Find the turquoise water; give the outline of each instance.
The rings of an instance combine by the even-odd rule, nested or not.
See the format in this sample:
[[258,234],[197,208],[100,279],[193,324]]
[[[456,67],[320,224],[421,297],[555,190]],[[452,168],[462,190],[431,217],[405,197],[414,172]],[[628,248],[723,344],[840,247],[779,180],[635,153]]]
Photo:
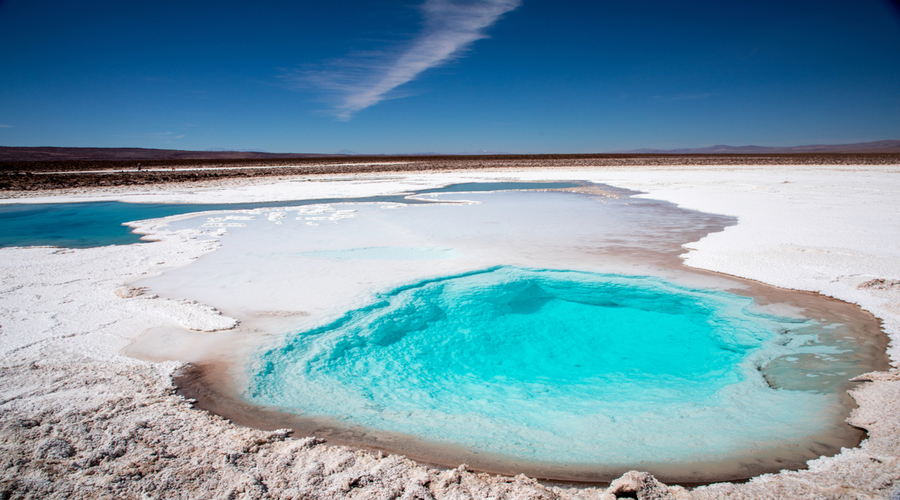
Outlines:
[[[297,206],[348,201],[344,199],[328,199],[280,202],[233,204],[141,204],[117,202],[98,202],[47,204],[24,204],[0,205],[0,247],[19,246],[53,246],[69,248],[86,248],[110,245],[125,245],[139,243],[142,235],[133,233],[132,228],[122,224],[127,222],[160,218],[175,215],[208,211],[234,211],[268,207]],[[363,202],[398,202],[417,203],[400,197],[373,197],[355,200]]]
[[[359,198],[343,198],[236,204],[157,204],[110,202],[99,202],[44,204],[0,204],[0,248],[12,246],[37,246],[41,245],[71,248],[85,248],[110,245],[121,245],[139,243],[141,235],[135,234],[123,223],[197,212],[212,211],[251,210],[256,208],[298,206],[323,203],[374,202],[414,204],[428,203],[418,200],[411,200],[402,195]],[[505,182],[501,183],[467,183],[420,191],[414,194],[515,190],[559,189],[579,186],[580,184],[568,182]]]
[[342,424],[409,435],[431,442],[462,444],[466,449],[527,461],[605,465],[712,461],[759,449],[774,448],[824,429],[835,420],[835,394],[772,388],[763,375],[766,364],[776,359],[834,349],[819,346],[806,321],[755,313],[752,299],[722,292],[686,288],[656,278],[510,267],[505,266],[474,273],[419,282],[381,294],[375,303],[349,313],[326,325],[290,336],[285,344],[262,353],[249,374],[250,383],[245,397],[251,402],[310,417],[331,419]]

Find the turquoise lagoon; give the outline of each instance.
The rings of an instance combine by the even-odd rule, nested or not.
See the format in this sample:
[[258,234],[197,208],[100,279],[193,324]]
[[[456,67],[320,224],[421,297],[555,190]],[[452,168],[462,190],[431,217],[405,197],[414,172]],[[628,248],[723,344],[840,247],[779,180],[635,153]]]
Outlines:
[[329,324],[293,335],[283,344],[261,354],[252,368],[246,398],[252,403],[343,425],[414,436],[427,442],[462,445],[469,451],[499,460],[608,468],[727,461],[782,447],[788,455],[800,437],[826,432],[843,413],[835,392],[846,377],[794,366],[794,374],[775,383],[766,376],[767,365],[774,362],[781,365],[807,357],[833,359],[832,371],[843,365],[839,355],[853,350],[821,339],[824,330],[815,321],[764,314],[755,309],[752,299],[728,293],[684,287],[653,277],[502,266],[471,273],[418,282],[380,294],[374,303],[350,312]]

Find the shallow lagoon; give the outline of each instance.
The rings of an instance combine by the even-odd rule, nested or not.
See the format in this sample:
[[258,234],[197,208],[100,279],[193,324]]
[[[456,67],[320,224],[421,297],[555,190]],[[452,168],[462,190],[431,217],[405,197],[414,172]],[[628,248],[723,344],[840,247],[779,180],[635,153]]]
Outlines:
[[[482,469],[567,479],[603,479],[628,468],[650,469],[664,477],[710,478],[743,477],[784,466],[800,466],[807,459],[855,444],[860,434],[842,423],[849,410],[846,379],[878,365],[884,342],[868,338],[872,324],[859,329],[854,316],[842,322],[805,300],[780,302],[746,283],[679,268],[681,245],[735,223],[730,218],[678,209],[670,204],[632,198],[624,191],[589,186],[576,192],[517,192],[447,195],[422,193],[422,197],[445,203],[410,206],[389,202],[311,204],[301,207],[260,207],[235,215],[207,215],[174,223],[170,227],[221,239],[223,247],[192,265],[135,283],[163,295],[201,300],[244,322],[238,331],[217,337],[198,350],[197,343],[179,344],[177,332],[152,332],[136,344],[133,352],[228,365],[218,383],[236,398],[254,399],[260,353],[278,352],[312,331],[341,336],[328,327],[351,312],[364,310],[401,285],[407,287],[500,266],[549,273],[565,270],[623,276],[652,275],[663,277],[673,289],[718,294],[728,289],[763,298],[765,309],[749,306],[746,297],[739,300],[741,313],[770,325],[725,368],[705,371],[672,355],[672,367],[691,368],[674,379],[706,378],[714,383],[700,392],[708,399],[739,401],[721,414],[673,389],[639,386],[642,377],[620,371],[607,372],[607,387],[621,399],[596,397],[598,370],[606,366],[631,366],[588,354],[603,349],[577,337],[555,345],[561,352],[575,351],[594,373],[569,385],[587,397],[581,404],[564,395],[553,403],[528,395],[534,381],[494,390],[490,398],[506,395],[533,405],[526,416],[507,411],[509,406],[482,403],[482,414],[469,407],[460,421],[448,395],[466,395],[451,384],[430,396],[438,405],[393,410],[377,400],[368,384],[385,383],[391,401],[409,404],[418,398],[396,399],[398,379],[373,376],[399,371],[405,357],[385,358],[380,369],[369,361],[373,353],[342,359],[357,368],[354,387],[370,398],[368,414],[356,394],[342,399],[313,393],[304,406],[274,398],[258,402],[274,410],[293,410],[309,428],[333,441],[396,450],[446,466],[463,461]],[[760,391],[770,410],[758,410],[757,399],[733,398],[735,383]],[[651,402],[625,397],[633,393],[683,405],[676,410],[645,409]],[[506,373],[496,367],[476,377],[472,390],[498,389],[483,381]],[[773,431],[768,435],[735,433],[756,412],[755,428]],[[394,412],[419,417],[385,425],[384,414]],[[785,338],[773,324],[786,321],[797,328]],[[693,416],[705,413],[721,425],[709,427]],[[803,371],[812,359],[820,360],[832,357],[814,371]],[[535,311],[573,303],[551,299]],[[778,350],[786,338],[798,349],[789,354]],[[674,419],[690,425],[681,431],[669,425]],[[418,348],[426,349],[435,342],[419,338]],[[546,386],[566,387],[565,376]],[[327,370],[316,375],[317,383],[331,375]],[[557,365],[555,373],[577,376]],[[338,403],[329,410],[320,406],[329,400]],[[560,400],[577,409],[567,414]],[[648,415],[660,425],[636,419]],[[767,360],[779,368],[766,373]],[[303,423],[294,420],[291,426],[304,431]],[[562,309],[557,317],[576,314]],[[698,467],[713,475],[698,476]],[[604,411],[594,403],[612,404]],[[159,339],[175,340],[160,347]]]
[[[379,295],[375,304],[351,312],[332,323],[291,336],[285,345],[261,354],[247,394],[251,402],[314,417],[328,417],[351,425],[408,434],[521,460],[606,467],[645,463],[710,462],[733,456],[736,450],[751,451],[777,447],[796,438],[797,432],[820,433],[829,428],[840,411],[834,404],[834,388],[823,382],[806,391],[772,387],[766,379],[767,366],[772,360],[836,354],[834,346],[821,340],[814,322],[754,312],[752,299],[732,294],[680,287],[657,278],[502,267],[463,275],[424,281]],[[828,380],[818,372],[795,365],[792,378]]]

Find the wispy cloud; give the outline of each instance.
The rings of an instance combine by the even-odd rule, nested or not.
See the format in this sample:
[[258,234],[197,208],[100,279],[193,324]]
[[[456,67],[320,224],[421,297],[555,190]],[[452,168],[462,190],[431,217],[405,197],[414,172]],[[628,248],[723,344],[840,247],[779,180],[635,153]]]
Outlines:
[[396,96],[394,89],[413,80],[425,71],[460,57],[477,40],[487,37],[486,31],[504,14],[515,9],[521,4],[521,0],[426,0],[421,9],[424,19],[423,29],[418,35],[400,50],[389,53],[373,53],[359,54],[326,63],[324,67],[316,70],[296,72],[285,77],[291,84],[297,86],[312,86],[328,93],[334,101],[333,113],[340,119],[349,120],[354,113]]
[[0,124],[0,128],[13,128],[13,126],[11,125],[4,124]]

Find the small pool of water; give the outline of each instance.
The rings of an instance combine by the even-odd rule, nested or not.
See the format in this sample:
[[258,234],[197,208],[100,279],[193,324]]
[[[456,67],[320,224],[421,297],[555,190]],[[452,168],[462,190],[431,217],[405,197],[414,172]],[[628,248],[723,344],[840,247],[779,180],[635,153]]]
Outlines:
[[459,444],[473,451],[509,460],[580,466],[615,467],[730,460],[769,448],[796,446],[799,436],[830,432],[841,409],[835,389],[846,377],[823,377],[817,369],[798,365],[775,386],[765,377],[769,364],[781,364],[807,356],[828,356],[847,349],[825,341],[822,328],[813,321],[780,317],[756,311],[752,299],[728,293],[686,288],[656,278],[503,266],[473,273],[418,282],[379,295],[375,303],[353,311],[327,325],[293,335],[281,346],[264,352],[252,366],[246,398],[256,404],[347,425],[410,435],[430,442]]

